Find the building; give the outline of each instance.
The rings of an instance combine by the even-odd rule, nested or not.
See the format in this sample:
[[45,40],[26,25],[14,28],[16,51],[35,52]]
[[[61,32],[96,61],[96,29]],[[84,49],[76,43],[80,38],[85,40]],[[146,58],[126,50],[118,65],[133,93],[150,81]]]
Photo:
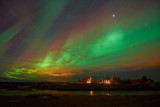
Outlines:
[[89,84],[93,82],[93,81],[92,77],[88,77],[90,78],[86,78],[82,79],[82,83],[86,83]]
[[105,80],[101,80],[97,81],[97,83],[102,84],[111,84],[110,80],[109,80],[103,79]]
[[93,77],[85,78],[82,79],[82,83],[87,83],[88,84],[93,83],[106,84],[118,84],[120,82],[120,78],[119,77],[111,76],[111,78],[107,77],[104,79],[103,79],[96,81],[95,81],[91,78]]

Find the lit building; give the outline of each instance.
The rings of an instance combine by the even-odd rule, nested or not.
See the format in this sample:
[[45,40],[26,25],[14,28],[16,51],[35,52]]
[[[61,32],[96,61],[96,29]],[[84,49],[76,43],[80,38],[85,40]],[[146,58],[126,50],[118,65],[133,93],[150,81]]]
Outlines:
[[87,82],[89,85],[92,81],[92,78],[90,76],[87,80]]
[[81,83],[85,83],[89,84],[93,83],[106,84],[118,84],[120,82],[120,78],[113,76],[111,76],[110,80],[107,76],[106,79],[104,79],[96,81],[93,80],[92,77],[87,78],[83,78]]
[[85,83],[89,84],[92,83],[93,80],[92,77],[88,77],[90,78],[86,78],[82,79],[82,82]]
[[107,76],[106,79],[102,80],[98,80],[97,83],[102,84],[117,84],[120,80],[121,79],[113,76],[111,76],[110,80]]
[[97,81],[97,83],[104,84],[111,84],[110,80],[101,80]]

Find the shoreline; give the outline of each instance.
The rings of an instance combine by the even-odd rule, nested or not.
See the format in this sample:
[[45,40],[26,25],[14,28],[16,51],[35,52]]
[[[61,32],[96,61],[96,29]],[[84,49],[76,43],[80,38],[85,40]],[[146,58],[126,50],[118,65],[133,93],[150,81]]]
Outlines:
[[27,90],[25,91],[37,89],[38,90],[50,90],[67,91],[160,91],[160,83],[150,84],[137,84],[139,85],[125,84],[108,85],[100,84],[84,84],[68,83],[1,83],[0,85],[0,89],[15,90]]

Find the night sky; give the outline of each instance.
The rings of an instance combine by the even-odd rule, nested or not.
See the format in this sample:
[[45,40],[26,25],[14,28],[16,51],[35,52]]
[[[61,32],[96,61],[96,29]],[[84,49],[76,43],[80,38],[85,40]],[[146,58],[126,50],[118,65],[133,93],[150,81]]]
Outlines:
[[112,75],[119,76],[123,79],[137,79],[144,75],[156,81],[160,81],[160,0],[0,0],[0,81],[6,80],[31,81],[72,81],[77,80],[80,78],[92,76],[96,79],[101,79]]

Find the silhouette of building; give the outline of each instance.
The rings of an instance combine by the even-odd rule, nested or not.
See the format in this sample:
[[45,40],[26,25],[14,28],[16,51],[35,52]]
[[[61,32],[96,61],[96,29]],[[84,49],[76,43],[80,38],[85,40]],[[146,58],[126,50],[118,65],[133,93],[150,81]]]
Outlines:
[[109,79],[109,77],[104,78],[106,79],[97,80],[97,81],[92,78],[93,77],[83,78],[82,81],[80,80],[77,82],[75,82],[81,84],[85,83],[90,84],[92,83],[97,84],[95,83],[102,84],[130,84],[134,85],[147,84],[152,84],[155,82],[151,79],[148,79],[148,78],[144,76],[140,79],[134,80],[120,80],[120,78],[118,77],[116,77],[112,75]]
[[93,83],[106,84],[118,84],[120,82],[120,78],[119,77],[111,76],[111,78],[107,77],[104,79],[103,79],[96,81],[95,81],[91,78],[93,77],[85,78],[82,79],[82,83],[87,83],[88,84]]
[[119,77],[111,76],[110,80],[109,77],[106,77],[106,79],[98,80],[97,83],[104,84],[118,84],[120,82],[120,78]]

